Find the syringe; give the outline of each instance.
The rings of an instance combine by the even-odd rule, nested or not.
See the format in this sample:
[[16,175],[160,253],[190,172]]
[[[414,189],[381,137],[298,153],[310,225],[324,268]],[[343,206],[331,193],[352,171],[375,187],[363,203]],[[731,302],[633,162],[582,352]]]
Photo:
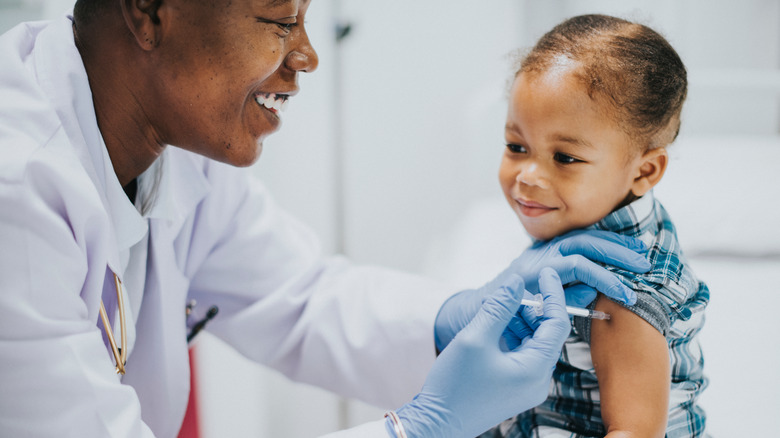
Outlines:
[[[571,315],[585,317],[593,319],[606,320],[610,320],[610,315],[600,311],[568,306],[566,306],[567,313]],[[527,306],[534,307],[540,316],[543,312],[543,304],[541,296],[537,294],[538,300],[526,299],[521,299],[521,304]]]

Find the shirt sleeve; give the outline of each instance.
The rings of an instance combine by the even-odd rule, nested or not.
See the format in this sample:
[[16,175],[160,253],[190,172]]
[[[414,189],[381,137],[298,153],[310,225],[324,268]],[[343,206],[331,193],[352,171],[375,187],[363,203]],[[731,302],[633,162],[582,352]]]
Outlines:
[[[623,306],[639,316],[659,331],[662,335],[666,336],[671,324],[668,312],[659,301],[649,293],[642,291],[637,291],[637,300],[635,304],[630,306],[624,304]],[[575,316],[573,319],[575,330],[586,342],[590,343],[591,324],[592,320],[590,318]],[[595,300],[587,307],[591,309],[595,308]]]
[[[195,226],[189,266],[185,269],[191,277],[190,294],[205,308],[213,303],[219,306],[219,314],[207,329],[249,358],[277,369],[295,381],[308,383],[385,408],[394,408],[410,400],[419,390],[435,358],[433,323],[441,304],[455,291],[450,287],[422,277],[373,266],[358,266],[341,257],[323,257],[317,238],[310,229],[278,207],[261,184],[249,175],[231,171],[214,183],[247,188],[244,194],[231,201],[223,197],[209,197],[199,208],[209,214],[201,214]],[[213,187],[218,192],[227,187]]]

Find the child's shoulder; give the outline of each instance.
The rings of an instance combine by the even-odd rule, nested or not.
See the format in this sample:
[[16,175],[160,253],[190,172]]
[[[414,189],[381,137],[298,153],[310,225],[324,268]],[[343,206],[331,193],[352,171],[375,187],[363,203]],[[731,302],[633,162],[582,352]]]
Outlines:
[[642,316],[653,314],[658,329],[663,332],[675,321],[679,319],[688,320],[696,309],[705,307],[709,297],[706,285],[698,279],[690,264],[684,254],[672,219],[661,203],[651,193],[612,213],[597,224],[599,228],[634,237],[643,241],[649,247],[646,256],[652,267],[647,273],[637,273],[609,266],[605,267],[615,274],[627,286],[637,292],[639,298],[637,305],[628,307]]

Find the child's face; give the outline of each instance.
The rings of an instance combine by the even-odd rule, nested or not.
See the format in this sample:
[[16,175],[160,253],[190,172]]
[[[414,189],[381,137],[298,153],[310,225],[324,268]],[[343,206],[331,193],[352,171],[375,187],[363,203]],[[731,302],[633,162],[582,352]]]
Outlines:
[[571,65],[560,65],[542,73],[523,73],[516,78],[511,90],[505,133],[507,147],[500,166],[499,177],[504,194],[529,234],[536,239],[547,240],[571,230],[591,225],[606,216],[627,198],[638,175],[641,156],[630,143],[630,138],[609,115],[607,106],[590,98],[584,88],[571,73]]

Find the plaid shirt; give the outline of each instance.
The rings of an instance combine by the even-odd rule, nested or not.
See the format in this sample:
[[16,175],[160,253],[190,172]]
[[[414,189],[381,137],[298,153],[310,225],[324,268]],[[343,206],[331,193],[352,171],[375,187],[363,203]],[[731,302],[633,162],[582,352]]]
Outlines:
[[[707,385],[707,379],[703,374],[703,358],[697,335],[704,323],[704,310],[709,300],[709,290],[703,282],[698,281],[683,255],[671,219],[660,203],[650,193],[613,213],[589,228],[611,231],[641,239],[649,248],[647,256],[653,267],[648,273],[638,274],[611,267],[606,268],[618,275],[622,282],[637,292],[637,304],[627,307],[659,330],[666,338],[669,347],[671,366],[671,382],[668,421],[666,436],[670,438],[687,437],[702,437],[705,433],[705,413],[696,403],[697,397]],[[601,418],[599,387],[590,354],[590,320],[574,316],[572,333],[566,342],[555,370],[549,396],[543,404],[512,419],[485,433],[481,437],[531,438],[548,436],[577,438],[602,437],[607,434]]]

